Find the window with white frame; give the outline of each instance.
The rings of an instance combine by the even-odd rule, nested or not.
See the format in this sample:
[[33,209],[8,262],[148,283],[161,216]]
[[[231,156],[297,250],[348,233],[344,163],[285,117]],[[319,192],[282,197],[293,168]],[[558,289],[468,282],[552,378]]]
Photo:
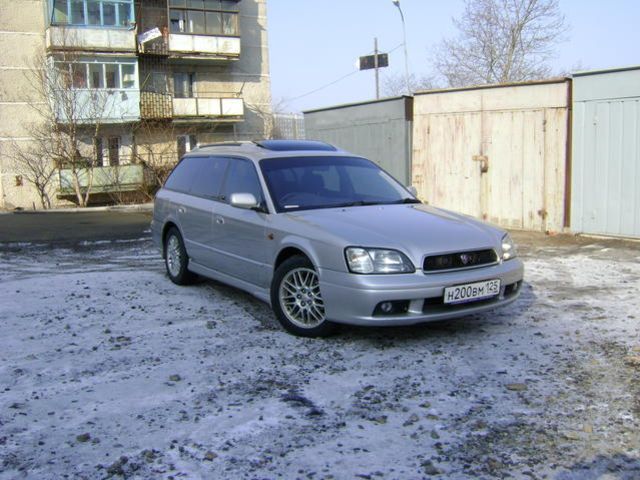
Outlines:
[[234,0],[169,0],[170,27],[171,33],[181,33],[207,35],[224,35],[235,36],[239,35],[238,20],[238,2]]
[[50,0],[52,6],[51,25],[68,25],[85,26],[108,27],[112,28],[117,27],[125,28],[130,26],[134,21],[134,7],[133,0]]
[[80,61],[70,63],[62,62],[58,62],[57,66],[60,72],[64,75],[69,75],[69,82],[73,88],[82,89],[137,89],[137,72],[136,63],[124,63],[100,61],[101,60],[92,61],[78,60]]

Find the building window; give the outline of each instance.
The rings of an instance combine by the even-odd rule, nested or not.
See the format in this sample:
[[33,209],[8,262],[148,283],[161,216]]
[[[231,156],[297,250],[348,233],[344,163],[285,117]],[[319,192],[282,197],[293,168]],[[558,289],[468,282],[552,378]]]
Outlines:
[[94,140],[95,163],[95,166],[100,167],[104,165],[103,144],[103,139],[100,137],[95,137]]
[[128,27],[134,22],[133,7],[133,0],[49,0],[53,3],[51,25],[73,25],[82,26],[86,25],[104,27]]
[[137,71],[135,63],[100,62],[100,61],[89,62],[81,60],[80,61],[71,63],[57,63],[60,73],[66,77],[68,75],[69,80],[64,82],[78,89],[137,89]]
[[178,159],[180,159],[188,152],[197,147],[197,139],[195,135],[182,135],[177,137],[177,141]]
[[170,92],[168,86],[168,75],[164,72],[150,72],[144,80],[143,84],[141,85],[141,89],[147,92],[151,92],[161,94],[169,94]]
[[169,0],[170,10],[170,29],[172,33],[180,33],[214,35],[226,35],[235,36],[239,35],[238,22],[238,2],[234,0]]
[[110,166],[116,166],[120,165],[120,137],[108,137],[108,157]]
[[178,73],[174,73],[174,98],[193,98],[195,89],[195,73],[184,73],[180,72]]

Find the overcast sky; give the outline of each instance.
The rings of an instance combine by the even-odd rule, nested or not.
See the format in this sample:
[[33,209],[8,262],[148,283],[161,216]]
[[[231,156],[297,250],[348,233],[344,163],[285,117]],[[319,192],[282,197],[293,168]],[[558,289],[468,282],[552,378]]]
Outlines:
[[[378,38],[379,50],[385,52],[393,50],[389,55],[390,68],[380,70],[381,75],[404,73],[404,56],[402,46],[402,26],[399,13],[391,0],[268,0],[268,26],[273,103],[285,101],[285,110],[293,112],[345,103],[369,100],[376,97],[373,70],[357,72],[356,62],[359,56],[373,53],[374,36]],[[560,0],[560,6],[570,27],[567,41],[559,45],[557,57],[553,62],[553,67],[557,72],[567,71],[579,64],[590,69],[597,69],[640,64],[640,0]],[[464,5],[463,0],[401,0],[406,23],[407,39],[410,72],[420,76],[430,73],[430,50],[441,38],[454,35],[455,31],[451,19],[460,16]],[[356,72],[330,86],[319,89],[353,72]]]

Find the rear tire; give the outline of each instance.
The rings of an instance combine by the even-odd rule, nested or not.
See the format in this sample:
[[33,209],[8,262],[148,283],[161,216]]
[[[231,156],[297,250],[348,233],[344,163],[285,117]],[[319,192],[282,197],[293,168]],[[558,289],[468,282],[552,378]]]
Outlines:
[[195,275],[187,269],[189,260],[181,234],[176,227],[172,227],[166,232],[164,243],[164,255],[167,274],[172,282],[178,285],[187,285],[193,282]]
[[324,311],[324,303],[321,295],[318,276],[313,264],[304,256],[293,256],[286,260],[276,269],[271,287],[271,302],[273,310],[278,320],[287,331],[297,336],[310,337],[327,337],[336,331],[337,325],[327,320]]

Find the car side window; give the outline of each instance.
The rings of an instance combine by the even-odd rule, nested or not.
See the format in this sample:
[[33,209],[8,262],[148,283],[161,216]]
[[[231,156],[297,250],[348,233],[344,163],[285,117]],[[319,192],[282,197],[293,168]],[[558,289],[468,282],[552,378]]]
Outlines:
[[197,157],[198,162],[197,174],[193,181],[190,190],[191,194],[199,196],[217,198],[220,196],[220,190],[229,161],[229,158],[219,157]]
[[262,204],[264,199],[259,179],[254,166],[250,161],[239,159],[231,159],[229,170],[222,192],[224,200],[229,201],[231,194],[236,193],[250,193],[254,195],[258,202]]
[[185,157],[176,166],[166,181],[164,187],[168,189],[184,193],[188,193],[194,180],[198,175],[198,158],[192,157]]

